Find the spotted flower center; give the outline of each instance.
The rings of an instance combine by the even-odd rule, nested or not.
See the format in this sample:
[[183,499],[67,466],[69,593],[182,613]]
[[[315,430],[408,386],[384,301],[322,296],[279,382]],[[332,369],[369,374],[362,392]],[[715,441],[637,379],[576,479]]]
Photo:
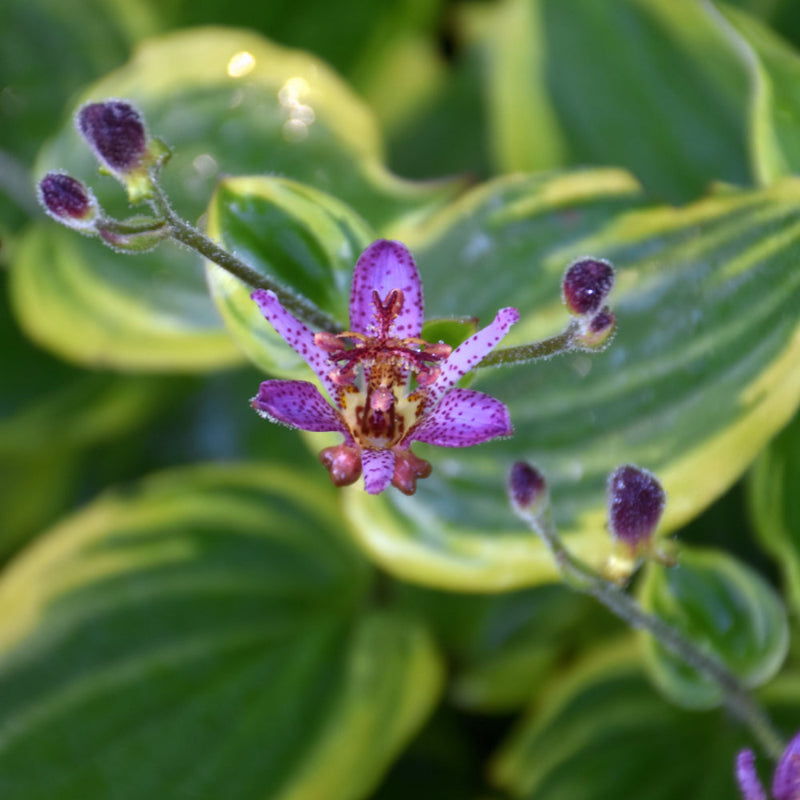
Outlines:
[[[323,332],[315,334],[315,344],[326,352],[331,367],[330,378],[338,388],[337,404],[354,439],[363,447],[374,449],[391,448],[398,444],[422,417],[426,399],[424,387],[434,382],[440,371],[440,363],[450,355],[452,348],[444,343],[429,343],[419,337],[399,338],[392,335],[393,323],[402,312],[404,299],[402,290],[392,289],[382,301],[377,292],[373,291],[374,314],[371,335],[348,330],[338,335]],[[419,390],[408,393],[414,380]]]

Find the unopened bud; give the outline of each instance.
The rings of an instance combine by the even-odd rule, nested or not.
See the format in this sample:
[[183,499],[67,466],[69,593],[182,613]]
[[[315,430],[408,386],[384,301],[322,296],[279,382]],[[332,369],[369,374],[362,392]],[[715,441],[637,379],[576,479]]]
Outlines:
[[99,160],[115,175],[131,172],[140,166],[145,155],[147,146],[147,135],[142,118],[136,109],[125,101],[109,100],[104,102],[86,104],[78,112],[76,119],[77,128],[94,151]]
[[62,173],[49,173],[38,183],[38,194],[40,202],[45,211],[55,219],[71,228],[87,233],[95,234],[95,223],[99,213],[99,207],[95,198],[90,189],[73,177]]
[[616,315],[606,306],[593,316],[585,321],[582,332],[575,337],[575,342],[581,349],[597,351],[605,348],[611,341],[616,331]]
[[121,252],[134,253],[148,252],[153,249],[162,241],[169,237],[171,233],[169,226],[165,223],[158,224],[146,229],[121,232],[117,230],[111,230],[102,223],[97,224],[97,229],[103,241],[112,248]]
[[634,553],[647,550],[661,518],[665,506],[666,494],[661,484],[655,476],[648,471],[632,465],[626,465],[618,468],[610,475],[607,483],[608,499],[608,523],[612,536]]
[[614,283],[614,269],[608,261],[586,258],[573,263],[565,273],[562,286],[563,298],[565,303],[572,314],[580,316],[593,314],[601,308]]
[[545,479],[541,472],[526,462],[520,461],[513,465],[509,474],[508,485],[509,499],[514,509],[518,514],[529,515],[535,515],[541,512],[546,505],[548,492]]

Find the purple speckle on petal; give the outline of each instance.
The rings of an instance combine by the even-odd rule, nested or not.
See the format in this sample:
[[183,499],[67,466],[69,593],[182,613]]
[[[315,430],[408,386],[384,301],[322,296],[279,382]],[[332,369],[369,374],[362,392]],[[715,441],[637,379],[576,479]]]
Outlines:
[[800,800],[800,732],[791,741],[782,755],[775,770],[772,788],[773,800]]

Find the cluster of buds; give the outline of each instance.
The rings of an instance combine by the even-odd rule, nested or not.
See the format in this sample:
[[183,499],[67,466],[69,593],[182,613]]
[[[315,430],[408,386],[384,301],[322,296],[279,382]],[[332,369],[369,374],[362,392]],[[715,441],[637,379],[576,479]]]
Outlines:
[[[80,108],[75,118],[76,128],[93,151],[100,164],[100,171],[115,177],[125,186],[131,203],[137,203],[152,197],[154,190],[153,174],[165,161],[169,152],[163,143],[148,136],[142,117],[134,107],[123,101],[110,100],[100,103],[89,103]],[[39,182],[38,193],[40,203],[47,213],[62,224],[89,236],[100,237],[107,245],[124,252],[142,252],[151,249],[169,235],[169,229],[160,219],[149,217],[135,217],[121,222],[108,217],[99,205],[90,188],[72,176],[59,172],[50,172]]]
[[575,262],[566,270],[562,285],[562,294],[565,304],[578,323],[578,332],[574,339],[574,344],[582,349],[591,350],[602,349],[610,343],[616,328],[616,317],[604,301],[612,289],[614,281],[614,271],[612,265],[603,259],[584,258]]
[[[607,479],[607,526],[615,545],[615,562],[608,567],[609,576],[616,580],[627,578],[638,560],[643,557],[664,561],[664,554],[657,548],[655,535],[665,507],[666,495],[662,485],[651,472],[633,465],[624,465],[613,471]],[[512,507],[520,517],[530,522],[543,520],[548,510],[549,501],[546,481],[541,472],[526,462],[515,463],[509,474],[508,485],[509,497]],[[619,568],[620,563],[626,565],[625,569]]]

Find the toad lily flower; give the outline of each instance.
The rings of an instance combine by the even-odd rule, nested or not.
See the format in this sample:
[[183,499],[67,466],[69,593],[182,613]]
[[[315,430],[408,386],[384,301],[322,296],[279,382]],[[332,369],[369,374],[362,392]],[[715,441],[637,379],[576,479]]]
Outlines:
[[506,405],[484,393],[455,387],[460,378],[476,366],[498,343],[520,316],[515,308],[500,309],[493,322],[454,349],[443,343],[428,343],[421,338],[423,318],[423,292],[417,268],[409,251],[399,242],[380,240],[369,246],[359,258],[353,276],[350,301],[350,329],[338,335],[322,332],[315,334],[283,308],[274,292],[258,289],[251,296],[276,331],[310,366],[335,405],[331,405],[311,382],[290,380],[267,380],[250,403],[263,417],[306,431],[342,433],[344,443],[324,449],[319,456],[336,486],[352,485],[363,472],[365,490],[374,495],[382,492],[390,483],[406,494],[414,494],[417,479],[429,476],[432,465],[412,453],[409,446],[415,441],[450,447],[466,447],[513,433]]

